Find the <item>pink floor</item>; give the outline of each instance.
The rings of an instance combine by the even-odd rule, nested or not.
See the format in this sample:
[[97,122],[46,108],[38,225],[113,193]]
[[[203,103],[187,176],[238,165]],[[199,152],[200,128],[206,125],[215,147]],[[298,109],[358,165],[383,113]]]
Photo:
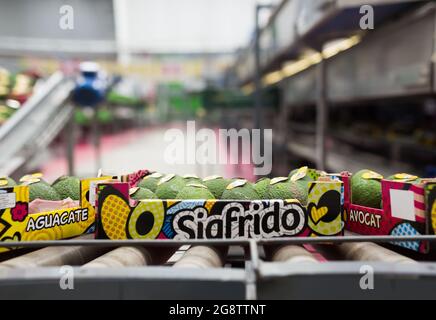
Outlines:
[[[132,153],[136,155],[141,152],[156,153],[163,152],[164,144],[161,150],[151,150],[145,147],[138,150],[136,142],[142,139],[151,136],[160,130],[161,131],[174,126],[174,125],[137,129],[132,129],[121,133],[101,136],[101,157],[107,162],[114,158],[114,154],[119,153],[121,149],[126,153],[126,159],[128,160]],[[75,167],[77,172],[82,172],[87,170],[94,172],[94,168],[88,168],[95,158],[94,146],[90,143],[78,143],[74,149]],[[67,160],[62,154],[49,160],[41,167],[41,171],[44,175],[45,179],[52,181],[58,177],[67,173]],[[226,164],[221,172],[215,172],[226,177],[239,177],[247,179],[251,181],[255,179],[253,173],[253,164],[241,165]],[[173,172],[170,167],[164,172]],[[225,152],[220,144],[220,152]]]

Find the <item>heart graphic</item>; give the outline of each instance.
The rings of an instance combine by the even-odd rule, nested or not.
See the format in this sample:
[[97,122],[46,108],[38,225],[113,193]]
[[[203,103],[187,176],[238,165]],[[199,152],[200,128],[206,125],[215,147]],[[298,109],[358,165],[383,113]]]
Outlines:
[[311,208],[311,212],[310,212],[312,219],[316,225],[328,212],[328,207],[324,207],[326,206],[319,208],[313,207]]

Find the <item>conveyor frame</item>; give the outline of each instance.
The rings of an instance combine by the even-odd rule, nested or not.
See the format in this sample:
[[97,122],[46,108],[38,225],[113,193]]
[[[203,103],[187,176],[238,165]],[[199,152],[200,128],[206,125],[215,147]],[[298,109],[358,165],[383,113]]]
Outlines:
[[[161,240],[73,240],[67,241],[21,242],[20,246],[29,247],[79,245],[103,246],[140,245],[165,247],[184,244],[229,245],[243,246],[249,253],[244,268],[181,269],[176,272],[170,267],[155,266],[101,269],[86,269],[73,267],[74,290],[63,290],[60,286],[61,273],[58,267],[37,268],[24,270],[20,269],[0,270],[0,299],[170,299],[197,299],[201,300],[240,299],[389,299],[435,299],[434,286],[436,282],[436,263],[422,262],[404,265],[388,263],[357,261],[325,262],[316,264],[272,262],[262,261],[257,247],[264,244],[283,244],[361,242],[367,241],[380,242],[415,240],[423,240],[436,241],[436,236],[403,237],[381,236],[344,236],[346,237],[300,238],[260,240],[201,240],[183,241]],[[374,272],[374,290],[362,290],[359,285],[363,275],[361,267],[370,265]],[[15,246],[19,243],[5,243],[1,246]]]
[[62,129],[72,115],[73,111],[73,106],[67,103],[74,85],[73,80],[64,76],[62,72],[56,72],[45,83],[4,125],[0,127],[0,172],[4,175],[10,175],[21,167],[41,149],[47,146]]

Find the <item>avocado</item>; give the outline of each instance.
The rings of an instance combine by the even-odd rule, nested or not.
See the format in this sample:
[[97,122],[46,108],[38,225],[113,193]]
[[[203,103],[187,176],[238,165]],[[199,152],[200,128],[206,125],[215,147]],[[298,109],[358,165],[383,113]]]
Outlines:
[[[26,183],[29,187],[29,200],[32,201],[36,199],[38,199],[56,201],[62,200],[60,196],[54,188],[50,186],[47,182],[40,180],[42,181],[34,181],[36,182],[30,181]],[[34,179],[37,180],[39,179]]]
[[16,182],[12,178],[5,176],[4,177],[0,177],[0,187],[11,187],[16,186]]
[[21,184],[28,185],[29,183],[40,182],[49,186],[51,186],[48,182],[43,179],[43,174],[41,173],[34,173],[32,174],[28,174],[23,176],[19,179],[20,183]]
[[306,205],[307,203],[307,193],[303,185],[292,180],[288,177],[279,177],[271,180],[267,190],[267,197],[270,199],[278,199],[287,200],[294,199],[298,200],[301,204]]
[[157,199],[157,196],[150,190],[145,188],[137,187],[139,188],[134,188],[130,189],[131,193],[130,196],[131,199],[136,200],[155,199]]
[[201,184],[202,182],[202,181],[198,176],[191,174],[187,174],[182,177],[184,179],[186,184],[194,183],[197,184]]
[[297,168],[298,169],[294,169],[289,172],[288,177],[290,178],[295,174],[297,173],[299,169]]
[[148,189],[153,192],[156,192],[157,185],[159,181],[164,175],[160,173],[153,173],[151,174],[146,176],[139,182],[137,186],[141,188],[144,188]]
[[222,195],[221,199],[232,200],[256,200],[260,199],[259,195],[256,191],[252,183],[248,182],[247,180],[241,179],[237,179],[228,185],[224,191]]
[[177,194],[176,198],[179,199],[205,199],[203,200],[211,199],[215,199],[214,195],[213,195],[205,185],[192,183],[187,185]]
[[[292,170],[287,177],[291,178],[295,175],[296,175],[296,176],[292,179],[295,181],[303,180],[304,181],[316,181],[319,177],[321,175],[321,171],[312,168],[308,168],[307,166],[304,167],[300,167],[302,168]],[[300,177],[298,176],[295,174],[300,173]]]
[[271,179],[266,177],[260,179],[255,183],[254,187],[260,198],[261,199],[268,199],[267,192],[268,186],[270,183]]
[[186,180],[181,177],[173,174],[169,174],[162,177],[158,183],[156,190],[156,194],[159,199],[176,199],[177,194],[181,191],[186,184]]
[[213,176],[209,177],[205,177],[201,183],[207,187],[214,196],[217,199],[221,198],[222,195],[225,189],[229,184],[230,180],[224,178],[219,176]]
[[421,183],[422,179],[420,177],[413,175],[405,173],[397,173],[386,178],[386,180],[399,181],[413,183]]
[[382,197],[381,184],[380,180],[383,178],[381,175],[373,171],[366,169],[359,171],[352,176],[351,181],[351,189],[352,203],[363,206],[375,208],[381,208]]
[[325,172],[312,168],[308,168],[306,165],[306,167],[302,167],[298,169],[292,170],[289,175],[290,180],[295,182],[296,183],[300,186],[300,190],[304,192],[304,198],[307,199],[309,190],[309,182],[314,181],[315,181],[321,176],[326,174]]
[[73,200],[79,200],[80,198],[80,179],[76,177],[72,176],[61,176],[54,182],[53,182],[52,186],[56,191],[61,198],[61,199],[65,199],[70,198]]

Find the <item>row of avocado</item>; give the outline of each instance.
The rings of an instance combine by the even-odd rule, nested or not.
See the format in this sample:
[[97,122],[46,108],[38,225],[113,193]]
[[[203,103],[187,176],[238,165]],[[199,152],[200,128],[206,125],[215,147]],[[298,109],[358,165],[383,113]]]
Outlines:
[[80,200],[80,178],[73,176],[62,176],[57,179],[51,184],[44,180],[41,173],[32,174],[26,175],[19,179],[18,183],[11,178],[6,176],[0,178],[0,187],[13,187],[17,185],[27,185],[29,188],[29,201],[31,202],[37,199],[52,201],[58,201],[70,198],[72,200]]
[[[228,179],[217,175],[207,177],[203,179],[191,174],[183,175],[153,173],[144,177],[135,188],[130,188],[130,197],[135,200],[158,199],[215,199],[238,200],[277,199],[297,199],[303,204],[307,204],[308,182],[317,180],[327,174],[322,171],[306,167],[290,171],[288,177],[262,178],[253,183],[241,178]],[[50,184],[42,178],[42,174],[38,173],[24,176],[20,179],[18,184],[29,186],[29,201],[37,199],[55,201],[66,199],[80,200],[80,178],[73,176],[61,176]],[[371,170],[364,169],[352,175],[351,186],[352,203],[373,208],[382,208],[382,197],[381,182],[383,176]],[[401,173],[388,176],[386,180],[400,181],[412,183],[421,183],[421,178],[408,174]],[[0,177],[0,187],[10,187],[18,185],[11,177]]]
[[[253,183],[240,178],[227,179],[216,175],[202,179],[194,175],[186,175],[182,176],[171,174],[153,173],[143,178],[138,185],[130,190],[131,198],[135,200],[156,199],[216,199],[239,200],[274,199],[297,199],[303,204],[307,203],[309,181],[316,181],[323,176],[327,176],[326,172],[307,167],[291,170],[288,177],[262,178]],[[351,184],[352,203],[373,208],[382,208],[381,179],[414,183],[420,183],[423,179],[414,175],[403,173],[398,173],[385,178],[378,173],[368,169],[363,169],[352,175]]]
[[137,187],[130,189],[130,197],[135,200],[158,199],[213,199],[236,200],[279,199],[297,199],[303,204],[307,203],[308,185],[308,181],[316,181],[321,175],[325,175],[325,172],[305,167],[291,171],[288,177],[262,178],[253,184],[245,179],[237,178],[227,179],[217,175],[207,177],[203,179],[191,174],[182,176],[171,174],[153,173],[145,177],[138,183]]
[[415,175],[404,173],[399,173],[391,175],[385,178],[380,174],[374,171],[366,169],[362,169],[351,176],[351,202],[354,204],[379,209],[383,208],[382,193],[382,187],[381,180],[397,181],[415,184],[420,184],[423,179]]

